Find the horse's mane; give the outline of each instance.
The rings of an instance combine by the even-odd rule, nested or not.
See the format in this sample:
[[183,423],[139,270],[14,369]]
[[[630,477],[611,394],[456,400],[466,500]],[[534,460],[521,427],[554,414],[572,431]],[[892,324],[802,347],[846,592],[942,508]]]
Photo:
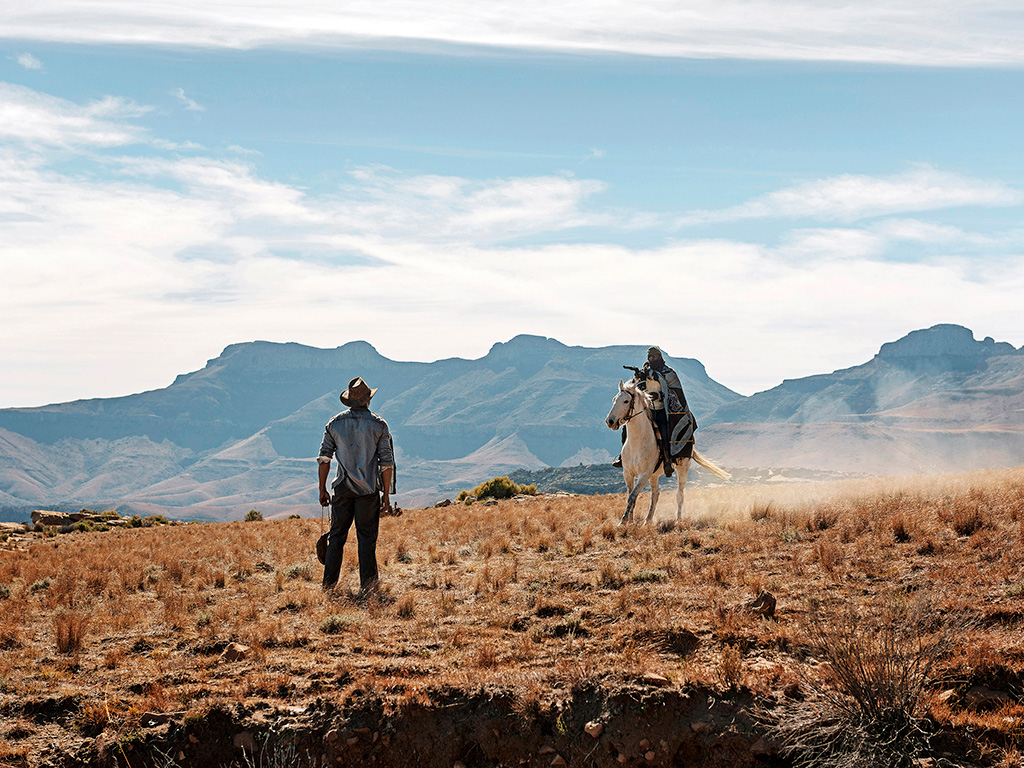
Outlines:
[[640,397],[645,407],[649,410],[653,408],[653,404],[650,395],[644,390],[640,388],[635,381],[632,379],[624,384],[624,390],[632,394]]

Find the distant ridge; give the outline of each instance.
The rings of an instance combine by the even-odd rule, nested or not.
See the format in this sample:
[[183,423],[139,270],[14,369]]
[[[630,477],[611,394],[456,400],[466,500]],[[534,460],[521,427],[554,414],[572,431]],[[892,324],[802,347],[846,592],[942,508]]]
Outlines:
[[[98,506],[148,514],[168,512],[175,516],[214,519],[239,517],[255,506],[268,513],[319,513],[315,498],[315,457],[326,421],[342,408],[337,395],[352,376],[361,375],[379,389],[372,406],[387,419],[397,440],[401,504],[431,501],[454,484],[472,483],[522,467],[535,468],[593,458],[605,461],[618,449],[618,437],[602,423],[624,364],[639,364],[645,357],[646,346],[574,347],[549,338],[523,335],[493,346],[486,356],[473,360],[454,358],[428,363],[391,361],[364,341],[353,341],[331,349],[259,341],[230,345],[201,370],[178,376],[169,387],[128,396],[0,411],[0,506],[16,511],[37,506],[68,508]],[[709,378],[701,362],[684,358],[670,358],[684,383],[698,417],[739,395]]]
[[705,418],[702,447],[727,463],[860,471],[885,474],[1010,466],[1024,462],[1024,353],[1010,345],[989,338],[977,342],[970,329],[944,324],[917,331],[882,346],[875,358],[862,365],[801,379],[789,380],[770,390],[718,407]]
[[[425,505],[492,477],[527,470],[606,464],[619,449],[619,436],[602,423],[625,364],[640,364],[647,346],[577,347],[539,336],[517,336],[473,360],[454,358],[428,363],[389,361],[365,341],[352,341],[332,349],[258,341],[231,345],[199,371],[178,376],[169,387],[124,397],[0,410],[0,507],[8,519],[24,519],[31,508],[78,509],[83,507],[196,519],[238,519],[253,507],[267,514],[317,514],[314,459],[325,422],[341,408],[337,395],[351,377],[361,375],[379,388],[373,407],[388,420],[396,439],[400,504]],[[703,452],[730,467],[773,467],[791,477],[857,473],[894,474],[1020,465],[1024,451],[1024,352],[990,338],[977,341],[970,330],[957,325],[935,325],[883,345],[871,360],[850,368],[794,380],[745,398],[712,380],[698,360],[670,357],[701,425],[696,437]]]

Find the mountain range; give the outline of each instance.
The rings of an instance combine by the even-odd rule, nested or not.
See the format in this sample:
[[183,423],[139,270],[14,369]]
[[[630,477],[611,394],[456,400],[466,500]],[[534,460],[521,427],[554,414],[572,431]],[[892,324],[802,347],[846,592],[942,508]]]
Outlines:
[[[191,519],[236,519],[253,507],[267,514],[316,514],[315,459],[325,423],[342,408],[337,395],[356,374],[379,389],[371,406],[388,420],[395,438],[401,504],[425,504],[493,476],[516,470],[608,462],[619,447],[619,437],[602,422],[627,364],[638,365],[645,357],[645,346],[575,347],[537,336],[518,336],[474,360],[455,358],[428,363],[389,361],[363,340],[330,349],[259,341],[229,346],[201,370],[179,376],[169,387],[124,397],[0,410],[0,505],[8,519],[23,519],[30,508],[115,508],[123,513],[162,514]],[[745,398],[710,378],[698,360],[666,357],[679,376],[702,429],[697,432],[700,449],[729,466],[786,467],[886,474],[1018,464],[1024,448],[1024,352],[989,338],[979,342],[967,328],[941,324],[885,345],[865,364],[831,373],[783,382],[780,386]]]

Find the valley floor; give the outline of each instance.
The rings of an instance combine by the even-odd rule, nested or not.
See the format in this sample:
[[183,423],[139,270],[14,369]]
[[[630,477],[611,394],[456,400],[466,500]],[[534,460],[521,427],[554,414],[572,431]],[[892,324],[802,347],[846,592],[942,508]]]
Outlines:
[[[945,476],[691,489],[685,520],[674,526],[674,494],[664,494],[657,525],[617,525],[624,496],[550,496],[418,510],[382,520],[379,548],[383,588],[365,601],[346,589],[325,595],[313,549],[321,526],[316,519],[186,525],[45,536],[0,554],[0,765],[340,765],[360,761],[380,765],[790,765],[783,737],[806,703],[824,702],[827,691],[853,703],[837,648],[852,647],[877,668],[879,647],[898,663],[930,665],[912,715],[928,736],[917,755],[975,764],[1019,766],[1024,745],[1024,469]],[[342,585],[356,584],[354,540],[346,553]]]

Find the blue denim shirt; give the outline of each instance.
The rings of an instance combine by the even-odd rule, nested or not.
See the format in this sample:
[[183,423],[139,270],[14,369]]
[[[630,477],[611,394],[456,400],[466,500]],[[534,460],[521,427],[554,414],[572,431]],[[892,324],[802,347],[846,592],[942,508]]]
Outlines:
[[337,459],[339,466],[331,488],[336,492],[345,487],[353,495],[369,495],[381,490],[380,468],[394,466],[394,459],[388,426],[385,420],[365,407],[356,406],[338,414],[327,424],[318,459],[318,463],[330,463],[332,457]]

